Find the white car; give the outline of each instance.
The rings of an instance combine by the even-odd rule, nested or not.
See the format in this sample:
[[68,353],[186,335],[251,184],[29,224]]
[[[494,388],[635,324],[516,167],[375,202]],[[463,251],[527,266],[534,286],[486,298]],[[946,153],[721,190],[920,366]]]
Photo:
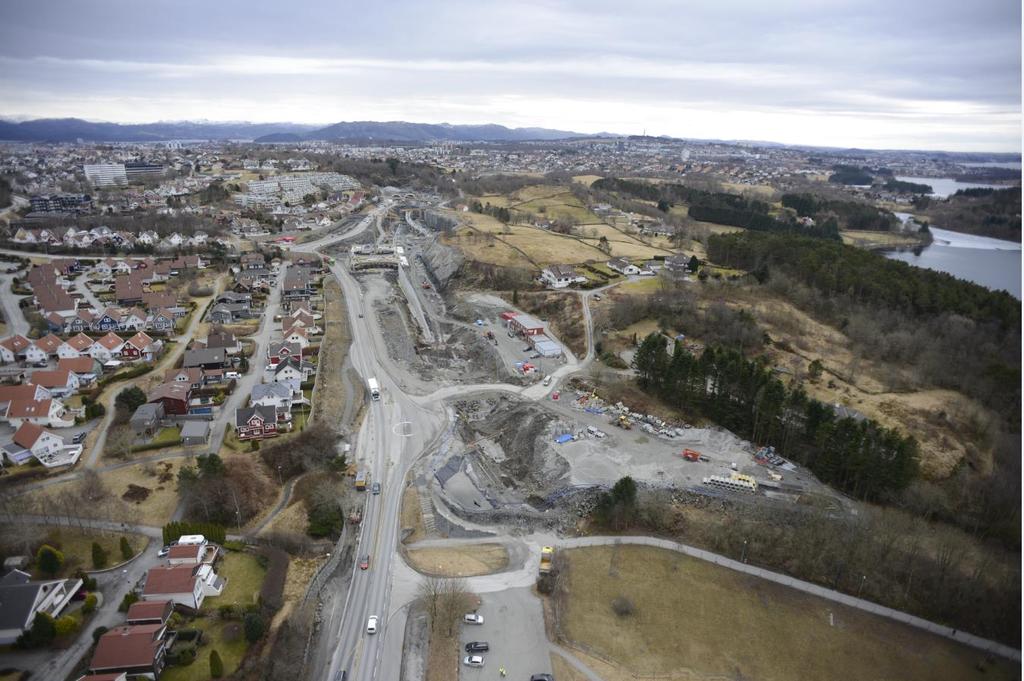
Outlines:
[[367,634],[372,635],[378,633],[378,616],[374,615],[369,617],[367,625]]
[[480,667],[484,666],[484,660],[482,656],[471,655],[464,657],[463,662],[464,665],[474,667]]
[[224,374],[225,378],[229,380],[234,379],[240,379],[241,377],[240,372],[229,371]]
[[480,625],[484,624],[484,619],[481,615],[474,613],[468,613],[464,615],[464,622],[468,624],[473,624]]

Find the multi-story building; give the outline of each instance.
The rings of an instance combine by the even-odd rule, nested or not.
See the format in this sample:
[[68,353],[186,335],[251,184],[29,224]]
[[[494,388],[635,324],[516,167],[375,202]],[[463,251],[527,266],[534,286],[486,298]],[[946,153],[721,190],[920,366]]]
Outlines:
[[42,195],[32,196],[30,199],[31,210],[34,212],[48,212],[83,211],[90,209],[92,200],[89,195],[79,194],[55,194],[51,195]]
[[124,164],[84,164],[83,169],[88,181],[95,186],[103,186],[122,185],[127,184],[128,180]]

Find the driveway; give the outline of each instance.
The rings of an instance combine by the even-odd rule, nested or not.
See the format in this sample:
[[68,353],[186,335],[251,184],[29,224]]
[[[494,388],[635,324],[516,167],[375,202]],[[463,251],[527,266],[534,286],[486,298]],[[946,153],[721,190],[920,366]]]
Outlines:
[[460,664],[460,680],[465,681],[476,681],[480,679],[497,677],[499,667],[504,667],[509,679],[528,679],[531,674],[552,672],[541,603],[527,586],[486,594],[483,598],[483,602],[477,612],[484,617],[484,625],[462,624],[460,636],[460,659],[466,655],[464,645],[471,641],[486,641],[491,645],[488,653],[477,653],[484,657],[485,664],[484,668],[470,668]]

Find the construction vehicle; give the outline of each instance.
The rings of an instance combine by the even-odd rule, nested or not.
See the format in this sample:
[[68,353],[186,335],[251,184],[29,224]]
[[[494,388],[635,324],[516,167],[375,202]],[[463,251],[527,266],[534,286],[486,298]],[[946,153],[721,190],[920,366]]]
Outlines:
[[431,289],[431,285],[428,281],[424,281],[421,286],[423,290],[429,290]]
[[368,476],[365,471],[361,471],[357,473],[355,483],[355,489],[358,491],[365,491],[367,487],[367,480]]
[[554,552],[554,548],[550,546],[544,546],[541,551],[541,555],[539,569],[539,574],[547,574],[551,572]]
[[624,415],[619,415],[617,419],[614,422],[616,426],[625,430],[631,430],[632,426],[632,423],[628,417]]
[[682,457],[688,461],[695,462],[700,461],[700,453],[694,450],[688,449],[684,449],[682,453]]
[[368,379],[368,385],[370,393],[372,400],[380,400],[380,395],[379,384],[375,378],[372,377]]
[[348,519],[350,524],[357,524],[361,523],[362,515],[362,511],[359,509],[354,509],[350,514]]

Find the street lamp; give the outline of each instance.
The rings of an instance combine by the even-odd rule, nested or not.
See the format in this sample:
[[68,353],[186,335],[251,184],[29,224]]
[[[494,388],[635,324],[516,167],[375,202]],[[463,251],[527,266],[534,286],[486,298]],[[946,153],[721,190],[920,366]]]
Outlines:
[[743,550],[742,555],[741,562],[746,563],[746,557],[747,545],[748,541],[744,538],[743,545]]
[[864,588],[866,580],[866,575],[862,575],[862,580],[858,590],[858,597],[860,597]]

